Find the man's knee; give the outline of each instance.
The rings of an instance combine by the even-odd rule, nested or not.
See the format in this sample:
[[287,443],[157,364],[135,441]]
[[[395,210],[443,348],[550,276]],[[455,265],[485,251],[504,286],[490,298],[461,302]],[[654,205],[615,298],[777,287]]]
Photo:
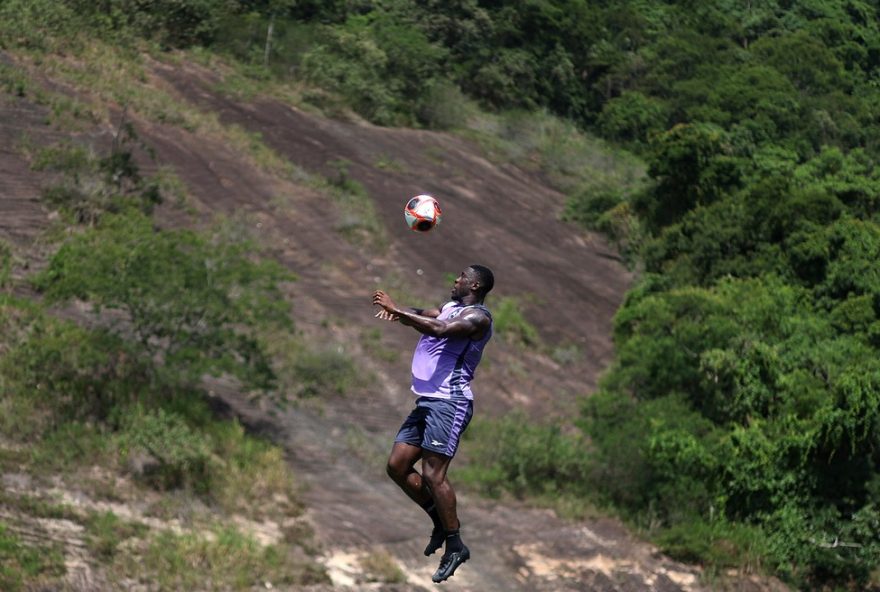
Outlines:
[[436,468],[425,465],[423,466],[422,477],[427,487],[432,491],[437,491],[442,485],[445,480],[445,470],[437,470]]
[[446,480],[447,471],[451,458],[435,453],[426,453],[423,459],[422,468],[422,475],[428,486],[435,490],[439,488]]
[[410,460],[405,457],[392,454],[389,458],[386,465],[386,472],[391,479],[397,482],[405,481],[408,475],[413,469],[413,463],[408,461]]
[[395,463],[391,458],[386,465],[386,473],[391,479],[395,481],[399,481],[404,478],[405,472],[401,470],[399,463]]

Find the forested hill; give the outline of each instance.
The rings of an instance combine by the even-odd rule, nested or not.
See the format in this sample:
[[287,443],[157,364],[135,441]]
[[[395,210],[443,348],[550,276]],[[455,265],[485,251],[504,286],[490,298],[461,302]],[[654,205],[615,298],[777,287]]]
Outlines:
[[[803,589],[863,589],[880,586],[880,233],[878,218],[880,190],[880,2],[864,0],[502,1],[368,0],[1,0],[0,46],[38,60],[41,52],[78,52],[96,39],[125,51],[185,49],[234,61],[250,85],[292,84],[302,101],[330,113],[352,110],[375,124],[459,130],[474,103],[513,120],[538,112],[553,114],[638,156],[646,163],[646,178],[623,178],[569,161],[540,169],[567,194],[565,217],[609,234],[640,276],[615,318],[616,360],[597,391],[585,399],[576,432],[537,428],[518,418],[503,426],[534,438],[478,440],[492,471],[472,478],[490,490],[589,501],[614,508],[672,555],[721,570],[731,567],[772,573]],[[556,463],[525,447],[528,441],[552,444]],[[11,93],[22,81],[6,76],[3,83]],[[541,157],[567,142],[558,135]],[[508,446],[502,457],[491,446]]]

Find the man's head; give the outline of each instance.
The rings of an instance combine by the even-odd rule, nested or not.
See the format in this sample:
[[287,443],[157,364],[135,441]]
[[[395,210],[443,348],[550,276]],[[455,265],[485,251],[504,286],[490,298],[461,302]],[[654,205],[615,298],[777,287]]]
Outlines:
[[452,291],[452,299],[459,301],[471,294],[475,296],[477,301],[482,302],[486,295],[494,287],[494,273],[488,268],[481,265],[471,265],[461,272],[454,284]]

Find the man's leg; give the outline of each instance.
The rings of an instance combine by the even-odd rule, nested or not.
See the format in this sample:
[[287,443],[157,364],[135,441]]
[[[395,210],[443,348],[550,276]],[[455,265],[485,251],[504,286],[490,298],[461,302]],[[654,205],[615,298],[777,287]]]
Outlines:
[[386,468],[388,474],[409,497],[423,508],[432,520],[434,526],[428,543],[424,551],[425,556],[429,556],[443,546],[446,534],[434,500],[422,476],[414,468],[415,463],[422,457],[423,451],[420,447],[401,442],[394,443]]
[[423,452],[420,447],[402,442],[395,442],[389,457],[386,470],[390,478],[414,501],[421,506],[432,499],[430,493],[426,491],[422,477],[414,468],[415,463],[422,457]]
[[433,498],[445,531],[445,541],[446,547],[438,569],[433,576],[432,580],[439,583],[453,575],[457,567],[469,559],[470,555],[469,549],[462,543],[460,536],[460,522],[457,516],[457,502],[454,490],[446,475],[452,457],[425,450],[422,457],[422,478]]
[[451,457],[426,450],[422,454],[422,479],[430,493],[436,505],[443,526],[447,531],[457,529],[460,525],[457,515],[457,502],[454,490],[447,478],[447,471],[451,461]]

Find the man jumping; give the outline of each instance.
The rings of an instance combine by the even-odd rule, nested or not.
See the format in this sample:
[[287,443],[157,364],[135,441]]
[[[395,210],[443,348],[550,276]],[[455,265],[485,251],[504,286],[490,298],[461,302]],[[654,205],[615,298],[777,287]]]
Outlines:
[[[470,386],[483,351],[492,334],[492,317],[482,302],[495,283],[493,273],[483,265],[471,265],[458,276],[451,291],[451,300],[437,309],[400,308],[383,290],[375,291],[372,302],[382,308],[375,317],[409,326],[422,334],[415,348],[412,363],[412,392],[417,396],[414,409],[403,423],[395,439],[387,464],[387,473],[407,495],[424,509],[433,520],[434,526],[424,554],[428,557],[445,544],[445,551],[432,580],[438,584],[453,575],[456,569],[470,558],[470,551],[461,540],[455,493],[447,477],[447,471],[461,437],[473,415],[473,395]],[[418,460],[422,460],[421,475],[414,467]]]

